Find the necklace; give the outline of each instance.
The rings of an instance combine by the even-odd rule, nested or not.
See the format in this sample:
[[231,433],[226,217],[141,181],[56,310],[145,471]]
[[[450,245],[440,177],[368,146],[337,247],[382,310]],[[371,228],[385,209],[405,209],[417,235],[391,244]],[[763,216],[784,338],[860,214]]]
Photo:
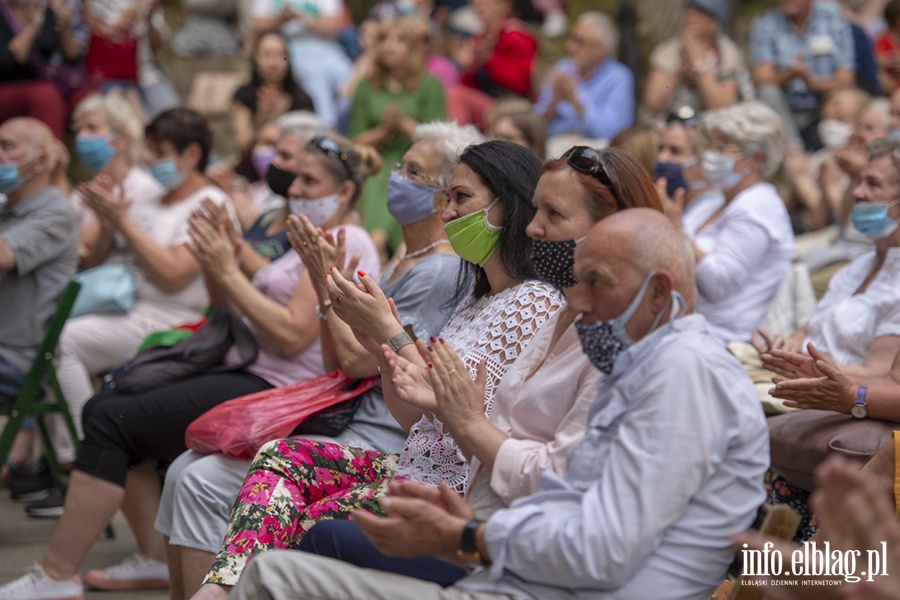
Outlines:
[[449,243],[450,240],[442,239],[434,242],[417,251],[408,254],[401,258],[399,262],[401,262],[418,257],[426,253],[441,244]]

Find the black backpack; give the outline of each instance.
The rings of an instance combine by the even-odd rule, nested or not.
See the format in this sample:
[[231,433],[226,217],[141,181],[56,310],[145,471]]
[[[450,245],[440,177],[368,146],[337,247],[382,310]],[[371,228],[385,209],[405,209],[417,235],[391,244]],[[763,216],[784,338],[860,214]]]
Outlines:
[[[149,348],[139,353],[133,360],[106,376],[103,387],[121,393],[138,393],[199,374],[242,369],[255,361],[258,354],[258,347],[253,334],[240,317],[223,311],[217,311],[210,316],[207,322],[188,338],[172,346]],[[236,346],[241,358],[238,365],[224,365],[223,361],[232,345]]]

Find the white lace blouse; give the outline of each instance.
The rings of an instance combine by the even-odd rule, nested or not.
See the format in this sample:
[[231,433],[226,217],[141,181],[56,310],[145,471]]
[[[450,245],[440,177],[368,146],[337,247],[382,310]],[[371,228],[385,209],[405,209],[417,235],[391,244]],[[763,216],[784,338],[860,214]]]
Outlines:
[[[477,364],[486,357],[485,414],[490,415],[496,387],[503,376],[532,338],[534,334],[550,316],[564,305],[563,295],[551,285],[535,280],[529,280],[490,297],[466,300],[442,329],[441,336],[461,358],[474,381],[476,374]],[[401,454],[397,475],[437,487],[442,479],[461,493],[465,491],[469,465],[451,436],[443,432],[443,425],[438,419],[423,416],[411,429]]]

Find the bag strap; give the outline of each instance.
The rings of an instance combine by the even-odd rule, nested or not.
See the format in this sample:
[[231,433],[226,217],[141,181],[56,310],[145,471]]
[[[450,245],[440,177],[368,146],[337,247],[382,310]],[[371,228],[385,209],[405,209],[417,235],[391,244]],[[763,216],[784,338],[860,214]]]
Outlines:
[[255,361],[258,356],[258,345],[255,338],[249,328],[243,321],[241,317],[228,313],[232,341],[238,352],[241,360],[239,364],[232,367],[235,369],[242,369]]

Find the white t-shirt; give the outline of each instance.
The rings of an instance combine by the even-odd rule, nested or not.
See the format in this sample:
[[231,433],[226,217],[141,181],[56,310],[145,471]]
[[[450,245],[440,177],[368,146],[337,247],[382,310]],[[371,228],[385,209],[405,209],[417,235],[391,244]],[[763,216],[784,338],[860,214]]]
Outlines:
[[[176,247],[189,242],[188,221],[191,213],[200,207],[202,200],[208,198],[217,204],[225,206],[232,212],[228,196],[220,188],[210,185],[202,188],[187,198],[175,204],[163,205],[160,201],[164,194],[135,198],[128,215],[155,243],[168,248]],[[137,258],[122,235],[116,232],[114,246],[105,263],[122,263],[129,267],[136,280],[135,302],[148,303],[165,310],[177,310],[200,315],[209,303],[208,293],[201,273],[190,283],[177,292],[168,292],[158,287],[147,278],[139,266]]]
[[[339,0],[254,0],[252,7],[252,16],[258,18],[273,18],[281,14],[285,7],[289,7],[295,12],[304,17],[315,18],[326,16],[343,16],[343,3]],[[281,32],[288,37],[301,35],[306,31],[306,25],[302,19],[294,19],[285,23],[281,27]]]
[[[140,198],[159,198],[164,194],[165,190],[157,180],[143,168],[136,166],[132,166],[121,185],[114,186],[114,191],[128,200],[135,201]],[[70,195],[69,200],[75,208],[79,219],[79,223],[81,227],[97,219],[93,211],[84,205],[82,194],[75,189]]]
[[831,280],[827,291],[809,321],[808,340],[839,364],[859,365],[863,362],[873,342],[879,337],[900,335],[900,248],[891,248],[875,278],[862,294],[854,294],[872,269],[877,254],[873,251],[857,258],[837,272]]
[[723,343],[734,341],[749,342],[752,334],[762,321],[795,256],[795,243],[789,216],[783,201],[771,183],[757,183],[736,196],[712,222],[703,226],[722,205],[724,197],[718,202],[705,202],[693,208],[683,216],[684,230],[707,256],[696,267],[697,297],[695,311],[708,319],[712,333]]

